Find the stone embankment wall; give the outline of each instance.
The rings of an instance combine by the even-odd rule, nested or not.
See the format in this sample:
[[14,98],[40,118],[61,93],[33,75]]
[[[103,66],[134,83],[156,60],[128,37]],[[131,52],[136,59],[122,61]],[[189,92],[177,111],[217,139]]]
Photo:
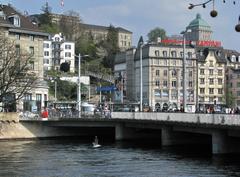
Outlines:
[[54,137],[65,136],[73,136],[74,132],[65,131],[62,129],[51,127],[44,125],[44,121],[38,120],[40,121],[30,122],[19,122],[18,114],[16,113],[0,113],[0,140],[15,139],[19,139],[40,138]]

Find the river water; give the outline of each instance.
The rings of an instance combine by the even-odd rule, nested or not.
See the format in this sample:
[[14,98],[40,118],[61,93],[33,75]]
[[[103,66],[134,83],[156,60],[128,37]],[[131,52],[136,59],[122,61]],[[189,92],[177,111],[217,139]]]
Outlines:
[[13,177],[55,177],[59,176],[70,177],[97,177],[171,177],[215,177],[240,176],[240,155],[216,156],[212,156],[208,149],[192,147],[192,146],[168,148],[163,148],[158,144],[150,142],[116,142],[112,141],[106,142],[102,142],[102,147],[95,149],[91,146],[91,140],[86,140],[70,139],[66,139],[18,141],[4,141],[0,142],[0,177],[8,176]]

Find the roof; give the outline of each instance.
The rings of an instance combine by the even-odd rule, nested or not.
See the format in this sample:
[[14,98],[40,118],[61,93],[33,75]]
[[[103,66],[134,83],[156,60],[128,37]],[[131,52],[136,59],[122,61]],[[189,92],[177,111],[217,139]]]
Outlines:
[[[85,29],[100,30],[106,31],[110,28],[109,27],[98,25],[88,24],[80,23],[80,26],[84,27]],[[121,27],[116,27],[116,29],[118,32],[131,33],[132,33],[132,32],[128,30]]]
[[[205,62],[206,59],[209,53],[209,51],[213,51],[217,62],[220,63],[226,63],[226,61],[223,48],[221,47],[198,47],[197,50],[197,57],[199,62]],[[200,54],[201,52],[202,50],[202,55]]]
[[[32,32],[32,34],[39,35],[48,36],[48,34],[41,31],[37,26],[32,23],[28,17],[23,15],[10,5],[0,5],[0,10],[2,11],[5,16],[5,18],[0,18],[0,26],[8,27],[9,28],[13,30],[11,31],[16,31],[20,33],[22,32],[24,33],[28,33]],[[16,15],[20,18],[20,26],[15,26],[10,22],[9,17],[13,16]]]
[[203,28],[207,29],[206,28],[210,30],[211,30],[211,28],[209,24],[204,20],[202,19],[200,14],[199,13],[197,14],[195,19],[191,21],[187,27],[187,29],[198,28]]

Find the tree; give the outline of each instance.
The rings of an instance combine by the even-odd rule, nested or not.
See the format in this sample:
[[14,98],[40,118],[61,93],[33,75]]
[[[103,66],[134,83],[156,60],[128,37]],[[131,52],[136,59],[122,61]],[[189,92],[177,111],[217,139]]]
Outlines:
[[0,34],[0,102],[7,103],[5,104],[10,104],[14,103],[22,98],[24,94],[28,92],[35,86],[37,78],[36,73],[32,70],[32,66],[33,62],[32,57],[29,53],[20,50],[20,46],[16,45],[13,41],[11,41],[2,34]]
[[39,19],[40,25],[39,25],[42,30],[49,33],[58,33],[59,31],[58,27],[57,25],[52,23],[51,8],[48,4],[48,2],[46,2],[46,3],[42,8],[43,13],[41,14],[40,15]]
[[101,45],[105,51],[106,55],[103,59],[103,62],[102,62],[105,67],[110,68],[113,70],[114,62],[115,55],[120,51],[118,45],[118,34],[116,28],[114,26],[110,25],[108,29],[108,32],[106,40],[103,41]]
[[148,33],[148,38],[150,42],[157,42],[158,38],[160,37],[162,39],[166,39],[166,31],[164,29],[157,27],[153,29]]
[[80,33],[80,29],[79,27],[81,20],[79,13],[72,10],[69,11],[65,12],[61,17],[60,21],[59,22],[59,26],[60,30],[61,30],[68,40],[75,40],[76,36],[73,34]]

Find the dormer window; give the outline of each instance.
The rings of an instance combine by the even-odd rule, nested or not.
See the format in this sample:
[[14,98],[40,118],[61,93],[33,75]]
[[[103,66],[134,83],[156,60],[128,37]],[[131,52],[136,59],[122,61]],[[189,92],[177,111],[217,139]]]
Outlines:
[[20,17],[18,15],[14,15],[9,17],[9,21],[15,26],[20,27]]
[[232,62],[236,62],[236,56],[234,55],[232,55],[231,60]]

